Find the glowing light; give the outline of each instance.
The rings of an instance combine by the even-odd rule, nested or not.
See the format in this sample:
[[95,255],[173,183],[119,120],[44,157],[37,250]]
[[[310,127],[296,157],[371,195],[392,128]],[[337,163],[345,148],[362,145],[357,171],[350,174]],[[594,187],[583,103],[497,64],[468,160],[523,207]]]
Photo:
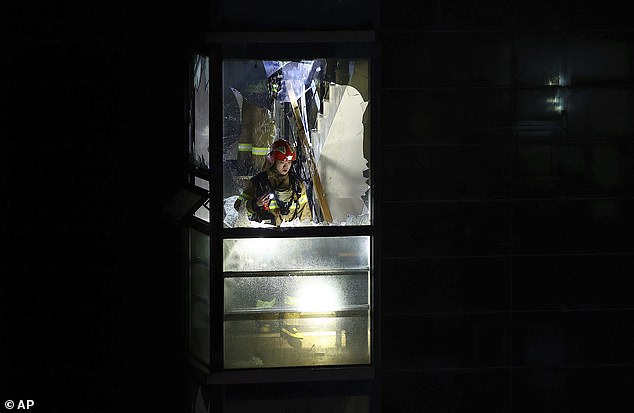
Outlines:
[[307,280],[299,289],[296,294],[297,300],[297,307],[299,311],[306,312],[321,312],[337,310],[341,306],[341,301],[339,295],[339,291],[323,279],[316,279],[314,280]]
[[560,73],[558,75],[554,75],[547,78],[546,79],[546,85],[551,86],[564,86],[566,83],[566,79],[564,74]]
[[552,111],[561,113],[564,109],[564,105],[563,100],[560,96],[554,96],[556,97],[547,98],[546,101],[549,106],[549,110]]

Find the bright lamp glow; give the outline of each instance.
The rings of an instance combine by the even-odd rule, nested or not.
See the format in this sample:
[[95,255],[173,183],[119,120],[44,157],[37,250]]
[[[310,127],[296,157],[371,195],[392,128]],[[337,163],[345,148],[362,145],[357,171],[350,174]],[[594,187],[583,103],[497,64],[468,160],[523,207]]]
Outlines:
[[309,280],[300,287],[296,294],[298,310],[304,312],[316,312],[335,311],[340,307],[341,303],[338,290],[321,278],[314,280]]

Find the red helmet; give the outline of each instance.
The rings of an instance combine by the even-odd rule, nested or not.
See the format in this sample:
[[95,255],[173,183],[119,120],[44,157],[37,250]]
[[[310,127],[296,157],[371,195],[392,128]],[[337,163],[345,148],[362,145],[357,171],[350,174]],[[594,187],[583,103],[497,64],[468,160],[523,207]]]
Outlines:
[[270,150],[267,156],[269,160],[269,162],[274,163],[275,160],[281,160],[279,161],[288,160],[294,161],[296,158],[296,153],[292,149],[290,145],[286,140],[281,139],[276,141],[271,145]]

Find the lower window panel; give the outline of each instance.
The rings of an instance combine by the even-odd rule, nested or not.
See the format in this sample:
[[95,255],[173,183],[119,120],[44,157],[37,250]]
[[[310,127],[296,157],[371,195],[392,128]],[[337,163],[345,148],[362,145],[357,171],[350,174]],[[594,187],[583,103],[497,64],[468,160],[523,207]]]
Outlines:
[[254,239],[224,240],[225,255],[223,281],[223,330],[224,356],[223,365],[225,369],[273,368],[282,367],[314,366],[365,365],[371,364],[371,272],[369,266],[369,236],[349,237]]
[[257,318],[229,321],[224,321],[225,353],[224,365],[226,369],[307,366],[357,365],[370,363],[370,334],[369,311],[347,311],[343,312],[311,313],[289,312],[260,314]]

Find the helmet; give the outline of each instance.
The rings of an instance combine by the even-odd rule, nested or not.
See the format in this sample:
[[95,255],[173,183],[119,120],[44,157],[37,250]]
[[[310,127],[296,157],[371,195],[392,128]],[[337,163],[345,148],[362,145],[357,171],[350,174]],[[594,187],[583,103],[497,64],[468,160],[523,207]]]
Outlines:
[[287,140],[279,139],[272,144],[269,152],[267,155],[267,160],[272,164],[277,160],[289,160],[294,161],[296,158],[296,154],[291,147]]

